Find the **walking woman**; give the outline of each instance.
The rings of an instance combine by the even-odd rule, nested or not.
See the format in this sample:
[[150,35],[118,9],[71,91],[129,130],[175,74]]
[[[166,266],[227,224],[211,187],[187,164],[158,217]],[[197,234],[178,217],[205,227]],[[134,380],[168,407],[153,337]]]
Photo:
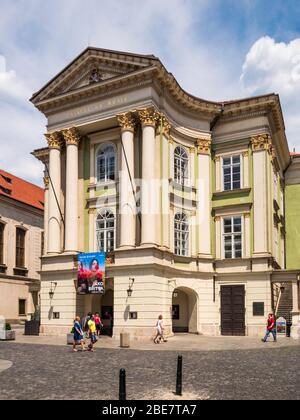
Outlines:
[[164,337],[164,330],[163,317],[164,316],[160,315],[157,322],[156,327],[156,331],[157,333],[155,339],[154,337],[154,342],[155,344],[159,344],[161,342],[167,342]]
[[85,350],[84,345],[84,336],[80,322],[80,318],[81,317],[77,316],[74,323],[74,336],[73,351],[76,352],[77,352],[76,346],[81,344],[81,348],[83,352]]

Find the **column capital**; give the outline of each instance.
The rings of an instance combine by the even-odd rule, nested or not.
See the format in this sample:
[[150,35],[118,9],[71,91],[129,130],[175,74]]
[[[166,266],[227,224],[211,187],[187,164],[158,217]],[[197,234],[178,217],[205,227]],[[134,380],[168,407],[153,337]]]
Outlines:
[[67,145],[74,145],[78,147],[81,140],[81,137],[79,132],[77,128],[76,127],[72,127],[62,131],[66,146]]
[[154,107],[147,107],[149,108],[141,109],[137,111],[139,116],[140,121],[143,127],[148,126],[156,127],[160,117],[160,115],[156,110]]
[[122,132],[127,131],[134,132],[136,127],[137,122],[133,112],[128,112],[126,113],[125,113],[117,115],[118,124],[121,126]]
[[50,180],[49,176],[44,176],[43,180],[44,182],[44,186],[45,190],[49,189],[49,186]]
[[263,133],[252,137],[251,139],[251,143],[253,152],[262,151],[260,150],[265,150],[271,153],[272,151],[272,141],[270,135],[267,133]]
[[52,149],[61,150],[61,149],[63,142],[61,132],[52,132],[54,133],[49,133],[45,134],[45,136],[47,140],[49,148],[50,149]]
[[199,138],[196,143],[197,151],[198,154],[207,155],[211,155],[211,150],[212,140],[209,138]]
[[169,139],[170,137],[171,125],[169,121],[165,116],[166,115],[161,114],[161,133],[167,137]]

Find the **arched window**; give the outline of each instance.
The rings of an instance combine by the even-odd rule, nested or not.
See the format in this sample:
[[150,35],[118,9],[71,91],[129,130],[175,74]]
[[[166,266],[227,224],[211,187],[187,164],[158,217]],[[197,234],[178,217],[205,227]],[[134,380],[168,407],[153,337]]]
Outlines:
[[107,182],[116,180],[116,150],[113,144],[105,144],[100,146],[97,152],[96,160],[97,176],[97,182]]
[[189,223],[186,214],[182,213],[178,213],[175,215],[174,228],[174,242],[175,254],[179,256],[188,256],[189,250]]
[[103,252],[113,252],[115,248],[115,220],[116,222],[115,216],[111,210],[103,209],[98,215],[96,223],[97,245],[98,251]]
[[188,178],[188,157],[187,153],[184,148],[183,148],[179,146],[175,148],[174,157],[174,177],[176,182],[182,185],[185,185]]

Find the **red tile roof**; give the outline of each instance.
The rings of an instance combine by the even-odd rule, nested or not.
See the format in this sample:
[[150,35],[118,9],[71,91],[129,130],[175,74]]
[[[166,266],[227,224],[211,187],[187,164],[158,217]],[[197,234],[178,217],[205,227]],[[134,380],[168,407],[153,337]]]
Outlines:
[[28,205],[41,210],[44,210],[44,190],[41,188],[24,180],[4,171],[0,169],[0,196],[4,196]]
[[291,157],[300,157],[300,153],[294,152],[290,152]]

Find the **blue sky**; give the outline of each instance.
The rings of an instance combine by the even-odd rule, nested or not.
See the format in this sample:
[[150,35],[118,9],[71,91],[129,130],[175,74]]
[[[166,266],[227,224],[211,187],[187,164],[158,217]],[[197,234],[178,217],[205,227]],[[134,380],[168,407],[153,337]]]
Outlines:
[[0,0],[0,167],[39,184],[42,177],[42,165],[29,155],[33,149],[45,146],[45,120],[28,101],[29,97],[66,65],[88,45],[158,55],[184,88],[195,95],[208,99],[217,100],[232,99],[264,93],[275,92],[280,94],[286,121],[287,134],[291,149],[296,148],[300,153],[300,122],[298,114],[300,90],[300,2],[294,0],[145,0],[85,0]]

